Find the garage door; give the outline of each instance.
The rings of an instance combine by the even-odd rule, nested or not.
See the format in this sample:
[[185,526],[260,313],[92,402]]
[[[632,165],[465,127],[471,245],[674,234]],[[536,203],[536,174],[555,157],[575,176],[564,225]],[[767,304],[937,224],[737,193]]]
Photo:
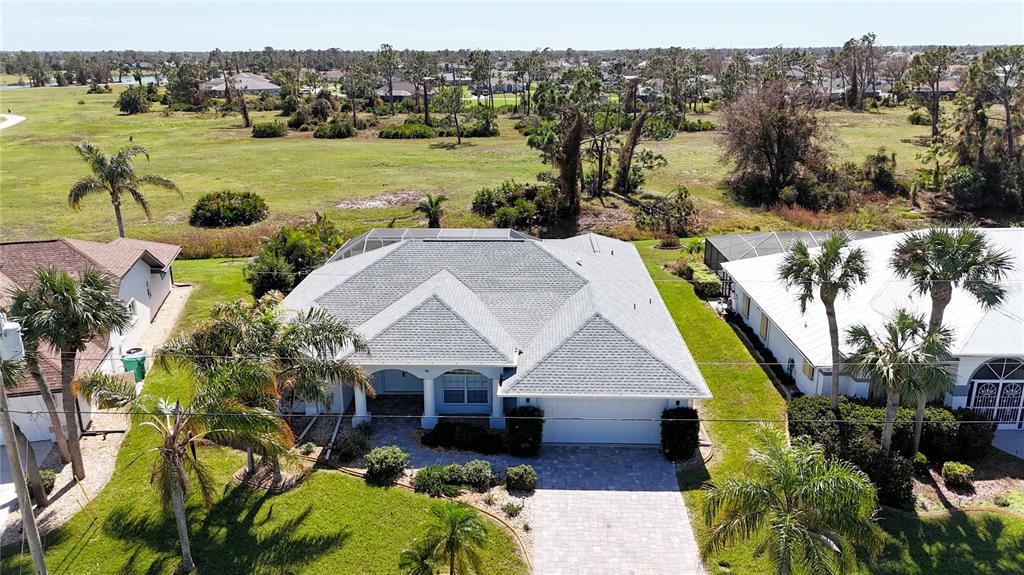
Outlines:
[[666,404],[665,400],[610,398],[540,398],[539,404],[545,411],[544,441],[555,443],[619,443],[656,444],[660,442],[660,417]]

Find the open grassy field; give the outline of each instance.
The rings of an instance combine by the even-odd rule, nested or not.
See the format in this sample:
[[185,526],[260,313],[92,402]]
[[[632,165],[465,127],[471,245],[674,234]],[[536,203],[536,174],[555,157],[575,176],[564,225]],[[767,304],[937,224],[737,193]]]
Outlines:
[[[322,574],[350,573],[371,574],[398,574],[398,554],[426,530],[433,499],[399,489],[368,487],[362,480],[333,471],[317,471],[296,488],[277,496],[230,485],[231,475],[244,464],[244,453],[206,447],[200,455],[223,487],[209,510],[204,509],[198,496],[190,498],[188,508],[193,554],[200,575],[236,573],[278,575],[285,573]],[[181,561],[172,517],[163,513],[156,492],[147,482],[153,454],[138,456],[153,446],[157,435],[147,428],[136,428],[128,434],[120,451],[114,476],[104,490],[70,521],[45,537],[49,572],[55,575],[148,574],[171,575]],[[176,279],[197,286],[177,327],[192,326],[214,303],[249,297],[239,268],[230,260],[196,260],[175,263]],[[509,535],[488,521],[489,542],[483,555],[490,575],[525,575],[526,570]],[[186,396],[189,386],[186,375],[156,370],[146,378],[146,392],[172,398]],[[29,555],[13,547],[0,550],[0,573],[31,572]]]
[[[896,511],[886,511],[879,517],[884,533],[882,554],[875,558],[861,557],[856,571],[863,574],[932,575],[974,573],[992,575],[1024,572],[1024,520],[1018,515],[1008,514],[955,512],[950,515],[923,516]],[[698,298],[689,284],[670,274],[662,268],[663,264],[679,257],[679,251],[654,249],[655,240],[636,243],[643,258],[662,295],[715,398],[701,404],[701,415],[707,419],[743,419],[784,421],[786,415],[785,402],[730,327]],[[718,421],[704,424],[715,445],[715,456],[707,467],[681,473],[679,479],[698,540],[706,539],[707,531],[700,516],[701,484],[741,476],[751,444],[750,422]],[[740,544],[710,558],[706,563],[710,573],[767,574],[773,572],[766,560],[753,557],[754,544]]]
[[[448,149],[434,145],[448,140],[384,140],[373,137],[372,129],[349,140],[316,140],[308,133],[291,133],[281,139],[253,140],[237,115],[150,112],[139,116],[122,116],[113,106],[121,86],[114,86],[115,94],[87,95],[83,87],[0,90],[0,107],[28,117],[24,123],[0,132],[0,239],[20,239],[64,235],[93,239],[111,238],[116,234],[111,205],[104,197],[89,198],[78,214],[66,206],[67,189],[88,171],[73,149],[77,143],[89,139],[111,150],[133,141],[149,148],[151,162],[140,161],[139,171],[167,176],[181,185],[183,196],[154,189],[148,194],[154,215],[152,222],[135,206],[125,208],[126,225],[132,237],[172,239],[189,229],[186,215],[200,194],[228,189],[261,193],[269,203],[272,221],[281,222],[323,211],[335,214],[346,228],[356,231],[377,225],[422,225],[407,205],[356,209],[336,207],[343,201],[401,191],[444,193],[449,197],[446,225],[480,225],[484,222],[469,211],[471,196],[482,187],[493,186],[506,179],[532,180],[545,167],[505,117],[501,121],[501,137],[472,139],[463,147]],[[697,198],[712,232],[745,229],[785,228],[793,225],[762,209],[737,206],[718,186],[729,166],[721,160],[715,132],[680,134],[670,140],[644,144],[665,155],[669,165],[649,176],[648,190],[661,193],[686,184]],[[836,153],[859,163],[867,152],[882,146],[897,152],[900,171],[909,176],[915,167],[916,141],[927,133],[926,127],[908,125],[905,108],[874,113],[825,112],[824,116],[833,124],[842,143]],[[256,121],[273,118],[274,112],[254,113]]]

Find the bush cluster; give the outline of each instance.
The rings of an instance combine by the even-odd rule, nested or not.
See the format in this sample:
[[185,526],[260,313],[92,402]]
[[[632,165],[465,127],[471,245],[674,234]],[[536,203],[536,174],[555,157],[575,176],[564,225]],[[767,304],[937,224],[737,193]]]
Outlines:
[[286,294],[310,273],[325,262],[343,243],[344,239],[341,231],[328,217],[318,214],[314,222],[282,227],[263,241],[256,256],[245,265],[243,272],[246,280],[250,285],[253,296],[258,298],[270,291],[276,290]]
[[267,217],[268,207],[264,199],[260,196],[251,192],[242,192],[225,191],[207,194],[200,197],[192,208],[189,219],[190,225],[201,227],[229,227],[249,225],[261,221]]
[[337,437],[333,446],[331,455],[334,460],[340,463],[347,463],[353,461],[367,453],[370,447],[370,443],[372,434],[372,425],[368,422],[364,422],[352,429],[352,430]]
[[432,496],[437,497],[442,495],[451,496],[457,495],[462,487],[466,487],[482,492],[487,490],[494,483],[494,474],[489,462],[481,460],[473,460],[463,465],[455,464],[429,466],[419,470],[413,478],[413,486],[416,491],[426,493]]
[[355,129],[349,122],[333,121],[317,126],[314,132],[314,138],[335,139],[339,139],[353,137],[356,133]]
[[656,231],[677,236],[690,236],[699,231],[699,212],[690,197],[688,189],[684,186],[680,186],[668,194],[646,201],[640,202],[634,209],[634,220],[638,228]]
[[496,226],[523,229],[550,224],[557,221],[559,211],[556,191],[552,186],[541,184],[521,184],[513,180],[507,180],[495,188],[483,188],[475,194],[472,204],[472,210],[482,216],[491,218]]
[[517,407],[509,411],[506,417],[506,435],[509,452],[514,455],[536,455],[539,451],[543,440],[544,412],[541,408],[529,405]]
[[973,489],[974,470],[971,466],[961,463],[953,461],[948,461],[941,467],[941,475],[947,486],[957,489],[968,490]]
[[455,449],[485,454],[497,454],[505,451],[505,445],[502,435],[498,432],[471,423],[442,420],[436,426],[421,437],[422,444],[429,447],[449,449]]
[[48,494],[54,489],[56,480],[56,474],[53,470],[47,469],[40,469],[40,475],[44,491]]
[[386,126],[379,131],[378,136],[384,139],[423,139],[432,138],[437,136],[437,130],[433,127],[422,124],[402,124],[400,125]]
[[140,86],[131,86],[120,93],[116,106],[122,113],[130,115],[149,112],[151,101],[149,98],[149,94],[146,89]]
[[507,468],[506,473],[506,487],[509,492],[527,492],[532,491],[536,488],[537,480],[537,473],[531,465],[523,464]]
[[911,112],[907,117],[908,122],[913,125],[930,126],[931,122],[931,118],[929,113],[922,109],[918,109]]
[[682,257],[677,260],[667,263],[666,268],[670,273],[691,281],[696,295],[704,299],[719,297],[722,293],[723,284],[720,277],[714,272],[699,258]]
[[663,410],[661,422],[661,444],[664,456],[671,461],[684,461],[690,459],[698,448],[699,440],[699,417],[696,410],[688,407],[681,407]]
[[705,120],[697,120],[693,121],[689,120],[685,120],[680,123],[679,129],[684,132],[693,132],[712,131],[716,128],[713,122]]
[[252,137],[257,138],[267,138],[282,137],[287,134],[287,126],[279,121],[271,121],[269,122],[265,122],[255,123],[252,128]]
[[378,447],[371,450],[363,457],[367,467],[366,480],[372,484],[383,485],[393,483],[403,472],[409,464],[409,455],[397,446],[391,445],[390,446]]

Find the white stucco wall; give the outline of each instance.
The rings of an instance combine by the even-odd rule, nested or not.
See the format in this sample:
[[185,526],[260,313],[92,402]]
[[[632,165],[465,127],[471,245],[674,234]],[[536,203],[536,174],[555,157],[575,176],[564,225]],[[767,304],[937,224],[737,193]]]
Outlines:
[[[54,439],[50,428],[50,417],[40,395],[36,394],[8,398],[9,407],[12,412],[12,420],[19,425],[29,441],[46,441]],[[81,417],[83,425],[88,426],[91,421],[92,413],[92,407],[84,397],[79,397],[79,404],[82,411]],[[58,392],[53,394],[57,409],[62,410],[62,394]],[[63,425],[67,426],[67,419],[63,413],[57,413]],[[6,439],[0,430],[0,444],[4,446]],[[35,413],[17,413],[19,412],[37,412]]]

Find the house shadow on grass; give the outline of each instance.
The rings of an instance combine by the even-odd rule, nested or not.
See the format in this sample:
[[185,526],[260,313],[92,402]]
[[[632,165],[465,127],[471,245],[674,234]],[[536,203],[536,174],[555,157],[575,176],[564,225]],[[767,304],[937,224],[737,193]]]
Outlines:
[[[264,491],[233,486],[203,516],[200,505],[189,506],[190,539],[194,561],[203,572],[218,573],[278,573],[301,572],[303,567],[315,561],[326,552],[333,551],[344,545],[350,536],[346,527],[312,534],[299,534],[312,511],[312,503],[292,517],[276,517],[274,511],[273,496]],[[172,516],[158,513],[132,513],[131,507],[122,507],[109,515],[102,528],[106,533],[121,540],[138,544],[117,572],[131,575],[165,572],[167,564],[180,564],[180,548]]]

